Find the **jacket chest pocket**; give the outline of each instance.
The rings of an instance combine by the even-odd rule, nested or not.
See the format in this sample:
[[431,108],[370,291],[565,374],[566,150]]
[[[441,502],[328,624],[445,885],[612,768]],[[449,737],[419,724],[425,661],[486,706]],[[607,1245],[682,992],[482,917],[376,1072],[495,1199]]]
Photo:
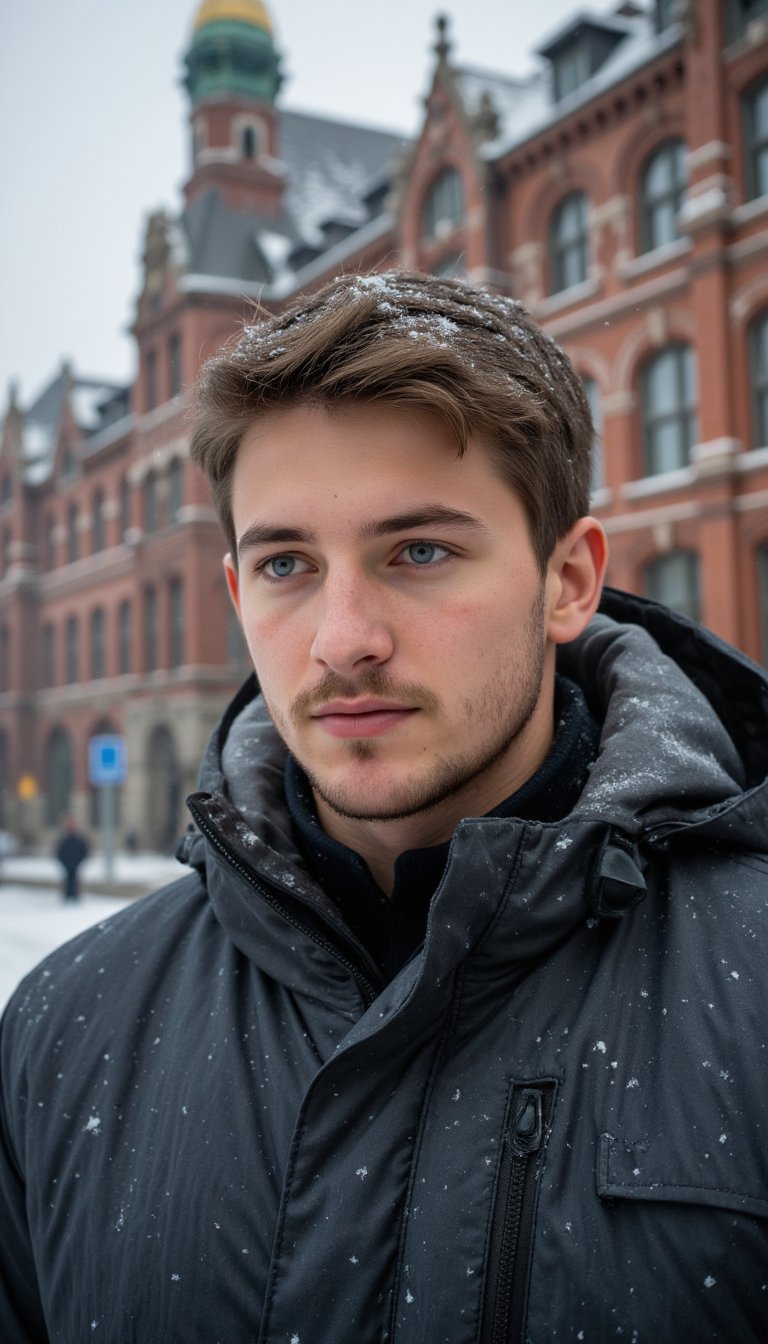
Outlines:
[[739,1134],[717,1133],[709,1144],[701,1144],[698,1130],[688,1136],[686,1147],[671,1125],[667,1136],[661,1131],[653,1140],[629,1141],[604,1132],[598,1142],[596,1181],[601,1214],[598,1257],[602,1272],[593,1289],[594,1316],[605,1328],[594,1337],[602,1342],[619,1322],[630,1335],[633,1328],[660,1344],[674,1339],[765,1344],[768,1326],[768,1167],[755,1140],[759,1127],[749,1136],[745,1126]]
[[710,1170],[702,1173],[700,1164],[694,1174],[691,1167],[670,1171],[670,1159],[659,1153],[660,1142],[626,1141],[609,1134],[602,1134],[599,1141],[597,1175],[597,1194],[604,1199],[623,1199],[633,1201],[676,1203],[713,1209],[723,1209],[768,1220],[768,1168],[761,1169],[757,1161],[754,1166],[745,1153],[728,1151],[728,1135],[723,1133],[703,1156],[704,1161],[711,1164]]

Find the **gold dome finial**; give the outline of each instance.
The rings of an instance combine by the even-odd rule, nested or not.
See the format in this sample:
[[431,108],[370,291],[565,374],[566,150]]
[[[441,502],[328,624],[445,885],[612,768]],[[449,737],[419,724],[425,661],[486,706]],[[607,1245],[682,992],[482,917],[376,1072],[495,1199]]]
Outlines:
[[207,24],[222,21],[237,21],[261,28],[272,34],[273,30],[272,21],[264,4],[259,0],[202,0],[194,20],[193,26],[195,31]]

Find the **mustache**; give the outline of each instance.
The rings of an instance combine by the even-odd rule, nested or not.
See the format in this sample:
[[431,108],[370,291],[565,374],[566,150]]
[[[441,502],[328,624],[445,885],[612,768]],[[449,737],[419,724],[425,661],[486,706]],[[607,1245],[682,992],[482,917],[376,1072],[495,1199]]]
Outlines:
[[329,671],[315,687],[301,692],[293,700],[290,711],[291,719],[297,724],[328,702],[338,699],[354,700],[362,696],[369,696],[388,700],[411,707],[436,712],[440,706],[440,701],[435,694],[419,684],[390,678],[379,669],[371,669],[356,678],[346,678]]

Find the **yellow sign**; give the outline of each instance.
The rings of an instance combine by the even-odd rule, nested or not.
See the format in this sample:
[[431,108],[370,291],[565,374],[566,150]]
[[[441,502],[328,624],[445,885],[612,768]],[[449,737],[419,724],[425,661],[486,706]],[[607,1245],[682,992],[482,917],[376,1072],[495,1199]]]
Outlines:
[[20,800],[27,801],[36,797],[38,791],[37,782],[34,776],[30,774],[25,774],[20,777],[17,787],[17,793]]

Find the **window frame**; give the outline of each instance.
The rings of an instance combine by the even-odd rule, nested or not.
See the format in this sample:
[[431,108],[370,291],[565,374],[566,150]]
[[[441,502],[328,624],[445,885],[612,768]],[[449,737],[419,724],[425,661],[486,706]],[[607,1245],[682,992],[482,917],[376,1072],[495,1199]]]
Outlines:
[[[768,307],[755,316],[749,325],[748,336],[749,354],[750,396],[753,420],[754,449],[768,447]],[[764,369],[761,365],[761,344],[763,349]]]
[[[747,202],[768,195],[768,76],[763,75],[748,88],[743,96],[742,105],[743,113],[742,118],[746,196]],[[757,105],[764,97],[766,101],[766,130],[762,137],[757,136],[756,113]],[[765,180],[761,182],[761,167],[764,163],[763,174]]]
[[[577,189],[562,197],[553,210],[550,218],[548,232],[548,253],[551,295],[563,293],[586,281],[589,275],[590,257],[589,200],[585,191]],[[577,202],[580,208],[579,229],[572,237],[563,235],[563,224],[568,212]],[[578,256],[578,278],[568,279],[569,258],[574,255]]]
[[[656,146],[646,159],[641,172],[639,193],[640,233],[641,253],[646,254],[675,241],[681,237],[678,221],[687,185],[687,174],[685,169],[686,143],[682,137],[671,137]],[[672,186],[650,199],[648,183],[651,173],[657,163],[666,157],[674,158],[671,174]],[[672,238],[657,238],[653,215],[670,204],[674,207],[675,225]]]
[[[675,341],[655,351],[644,363],[640,372],[640,395],[644,477],[658,476],[689,465],[691,449],[696,441],[698,430],[697,372],[694,346],[682,341]],[[670,356],[676,357],[674,375],[677,393],[675,408],[671,411],[649,412],[650,379],[653,369]],[[651,439],[660,427],[671,421],[677,424],[679,431],[680,460],[673,466],[655,465],[654,457],[658,450]],[[687,402],[687,381],[692,384],[693,394],[691,404]],[[688,358],[691,362],[689,372],[685,368]]]
[[[698,553],[690,548],[680,547],[655,557],[643,567],[643,590],[648,598],[669,607],[678,613],[698,622],[701,620],[701,565]],[[681,561],[688,569],[685,585],[689,589],[691,601],[682,605],[671,603],[661,590],[664,584],[656,579],[657,591],[653,592],[654,584],[652,576],[661,575],[664,569],[670,570],[670,566]]]
[[420,230],[422,238],[430,242],[439,240],[454,232],[462,226],[465,216],[465,194],[463,178],[455,166],[449,164],[442,167],[431,180],[425,193],[420,213]]

